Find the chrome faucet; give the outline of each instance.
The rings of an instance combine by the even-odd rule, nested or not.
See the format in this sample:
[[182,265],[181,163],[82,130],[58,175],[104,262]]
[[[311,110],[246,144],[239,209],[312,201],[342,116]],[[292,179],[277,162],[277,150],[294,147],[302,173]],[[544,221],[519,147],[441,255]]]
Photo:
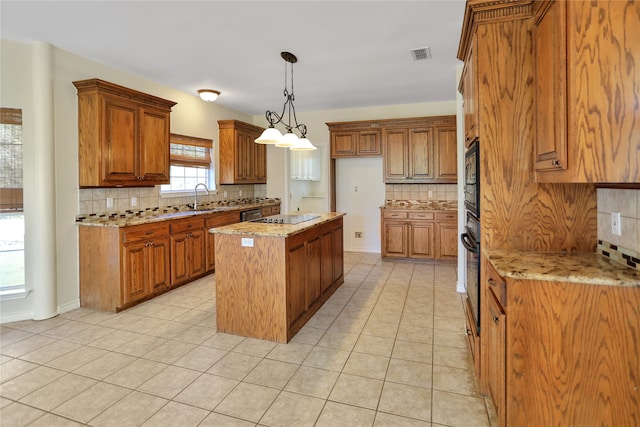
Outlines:
[[203,186],[205,190],[207,195],[209,194],[209,191],[207,187],[204,183],[199,183],[195,186],[194,191],[194,204],[193,209],[194,211],[197,210],[197,190],[199,186]]

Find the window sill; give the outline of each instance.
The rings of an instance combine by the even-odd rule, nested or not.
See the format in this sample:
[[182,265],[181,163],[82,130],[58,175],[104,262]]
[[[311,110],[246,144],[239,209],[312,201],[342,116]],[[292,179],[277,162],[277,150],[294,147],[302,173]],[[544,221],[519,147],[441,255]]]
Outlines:
[[[160,197],[163,198],[171,198],[180,197],[193,196],[194,192],[193,188],[190,190],[172,191],[160,192]],[[209,189],[209,195],[214,195],[218,193],[217,190],[213,190]],[[204,193],[206,194],[204,191],[199,189],[198,194]]]
[[25,299],[31,292],[31,290],[27,290],[23,288],[13,289],[0,290],[0,301],[14,300],[19,299]]

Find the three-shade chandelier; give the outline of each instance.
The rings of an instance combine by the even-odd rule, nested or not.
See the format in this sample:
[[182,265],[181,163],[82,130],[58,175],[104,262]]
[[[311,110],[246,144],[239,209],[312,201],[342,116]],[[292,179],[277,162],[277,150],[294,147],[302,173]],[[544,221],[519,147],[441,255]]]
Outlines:
[[[273,144],[277,147],[289,148],[291,150],[316,150],[317,148],[306,138],[307,128],[305,124],[298,124],[293,103],[295,98],[293,88],[293,64],[297,62],[296,56],[289,52],[281,52],[281,56],[285,61],[285,87],[284,91],[285,101],[281,114],[278,114],[274,111],[266,110],[266,118],[269,123],[269,127],[255,140],[255,143],[264,144]],[[290,64],[291,73],[290,92],[287,83],[287,70],[288,64]],[[287,129],[284,135],[274,126],[280,123]],[[299,138],[293,131],[294,129],[301,133]]]

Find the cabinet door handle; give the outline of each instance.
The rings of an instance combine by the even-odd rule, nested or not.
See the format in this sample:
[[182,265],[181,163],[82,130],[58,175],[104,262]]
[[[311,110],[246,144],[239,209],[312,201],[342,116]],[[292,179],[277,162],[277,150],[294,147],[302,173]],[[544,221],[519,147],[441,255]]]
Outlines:
[[142,176],[136,176],[136,179],[140,181],[141,179],[142,181],[144,177]]
[[559,168],[560,164],[560,160],[559,160],[555,159],[557,160],[552,160],[552,166],[558,166]]
[[153,231],[149,231],[145,232],[145,235],[149,235],[153,234]]
[[495,315],[492,314],[492,318],[495,324],[498,324],[499,322],[499,317]]
[[466,335],[469,336],[471,335],[471,331],[467,326],[466,331]]

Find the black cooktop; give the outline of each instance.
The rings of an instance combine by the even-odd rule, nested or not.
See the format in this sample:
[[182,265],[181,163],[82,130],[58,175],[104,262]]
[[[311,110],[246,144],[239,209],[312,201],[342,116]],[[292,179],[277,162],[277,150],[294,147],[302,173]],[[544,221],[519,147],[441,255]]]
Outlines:
[[281,214],[255,219],[249,222],[254,222],[276,224],[296,224],[314,219],[321,216],[317,214]]

